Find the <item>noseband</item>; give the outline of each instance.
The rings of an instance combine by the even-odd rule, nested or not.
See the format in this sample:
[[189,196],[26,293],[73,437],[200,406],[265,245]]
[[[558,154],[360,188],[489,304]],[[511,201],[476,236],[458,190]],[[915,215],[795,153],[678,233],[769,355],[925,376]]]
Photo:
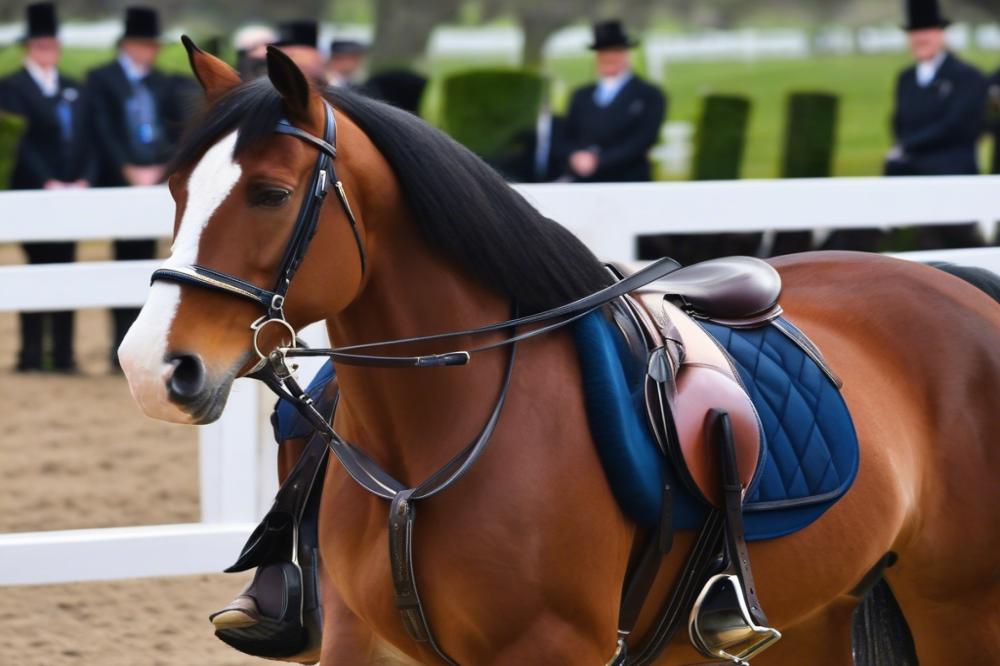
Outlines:
[[302,204],[278,269],[275,284],[271,290],[265,289],[225,272],[196,264],[184,267],[158,269],[152,274],[151,282],[165,281],[191,285],[238,296],[256,302],[267,312],[251,326],[254,333],[254,346],[261,359],[258,368],[263,364],[265,355],[261,354],[257,342],[258,335],[267,323],[276,322],[291,331],[293,348],[296,342],[294,328],[285,320],[284,303],[291,280],[301,264],[316,230],[323,201],[331,187],[335,190],[350,225],[358,248],[362,277],[366,269],[366,254],[355,217],[342,184],[336,173],[336,119],[330,104],[324,100],[325,120],[323,139],[292,125],[286,120],[279,121],[273,130],[277,133],[292,136],[318,149],[318,155],[311,175],[308,193]]

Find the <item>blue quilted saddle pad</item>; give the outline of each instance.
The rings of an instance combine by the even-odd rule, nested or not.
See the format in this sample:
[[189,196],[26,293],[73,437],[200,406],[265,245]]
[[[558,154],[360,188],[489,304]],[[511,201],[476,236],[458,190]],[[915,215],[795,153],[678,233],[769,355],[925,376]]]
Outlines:
[[[774,325],[743,331],[706,323],[705,327],[730,354],[761,418],[764,446],[755,476],[748,490],[745,518],[746,537],[750,540],[768,539],[792,533],[812,523],[847,490],[857,473],[858,445],[851,418],[836,386],[806,353]],[[582,373],[589,426],[611,489],[625,515],[640,525],[651,526],[657,523],[665,484],[673,489],[673,524],[676,529],[700,529],[709,507],[686,489],[666,462],[648,426],[643,399],[644,364],[634,358],[617,329],[598,311],[581,318],[573,328]]]
[[847,491],[856,477],[860,458],[858,440],[848,408],[836,384],[804,350],[782,328],[805,338],[789,321],[783,319],[778,323],[752,329],[734,329],[703,322],[704,327],[728,352],[758,412],[764,436],[764,454],[758,465],[758,471],[747,492],[744,509],[747,535],[749,539],[768,539],[792,533],[815,521]]

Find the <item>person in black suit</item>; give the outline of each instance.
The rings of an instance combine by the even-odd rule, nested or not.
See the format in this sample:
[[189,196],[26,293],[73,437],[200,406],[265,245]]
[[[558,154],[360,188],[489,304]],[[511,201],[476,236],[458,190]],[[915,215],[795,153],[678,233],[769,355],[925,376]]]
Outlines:
[[291,58],[302,71],[315,85],[322,87],[327,85],[327,77],[325,69],[325,60],[318,47],[319,24],[314,20],[294,20],[283,23],[279,26],[279,37],[275,45]]
[[[118,54],[115,60],[91,71],[87,78],[95,145],[100,161],[97,185],[106,187],[123,186],[150,186],[162,181],[166,165],[179,138],[186,109],[187,97],[179,79],[158,71],[154,65],[160,49],[160,32],[158,15],[155,10],[143,7],[126,8],[124,33],[118,43]],[[150,240],[115,240],[114,253],[116,260],[150,259],[155,255],[156,241]],[[117,367],[117,348],[140,310],[133,308],[113,309],[114,327],[114,345],[111,351],[111,364]]]
[[1000,70],[996,70],[988,79],[987,108],[986,119],[989,132],[993,138],[992,156],[989,173],[994,174],[1000,174]]
[[[944,28],[950,23],[941,14],[936,0],[909,0],[907,29],[911,51],[917,62],[900,74],[897,82],[892,127],[896,143],[887,156],[885,174],[891,176],[969,175],[978,174],[977,143],[984,129],[984,113],[987,97],[987,81],[983,74],[946,50]],[[968,247],[982,245],[983,241],[976,224],[921,227],[916,230],[918,248],[923,249]]]
[[[27,29],[23,42],[25,56],[24,67],[0,82],[0,105],[7,111],[25,118],[28,125],[20,143],[11,182],[12,189],[66,189],[87,187],[94,179],[96,170],[87,129],[81,87],[59,72],[60,45],[55,7],[52,3],[36,3],[26,7]],[[76,368],[73,350],[74,315],[72,311],[43,313],[24,313],[20,315],[22,341],[16,369],[22,372],[49,369],[60,372],[74,372]],[[71,242],[23,244],[29,263],[62,263],[75,261],[75,245]]]
[[336,87],[346,87],[350,89],[359,89],[358,75],[364,67],[366,58],[368,54],[368,47],[359,41],[350,39],[333,39],[330,44],[329,56],[325,68],[328,85]]
[[498,158],[493,165],[499,171],[510,181],[524,183],[538,183],[571,180],[567,175],[568,167],[568,157],[565,118],[553,114],[546,103],[540,110],[534,128],[515,134],[506,153]]
[[597,82],[580,88],[573,93],[566,121],[567,142],[570,147],[568,171],[574,180],[582,182],[609,182],[648,181],[653,179],[647,153],[657,141],[666,110],[666,99],[659,89],[633,74],[631,67],[630,49],[638,44],[626,35],[620,21],[610,20],[594,24],[594,42],[588,47],[596,53]]

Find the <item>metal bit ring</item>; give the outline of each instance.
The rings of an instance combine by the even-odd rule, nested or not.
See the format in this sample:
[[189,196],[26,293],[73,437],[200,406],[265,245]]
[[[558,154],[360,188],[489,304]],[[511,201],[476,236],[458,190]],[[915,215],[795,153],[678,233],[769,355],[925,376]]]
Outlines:
[[262,352],[259,345],[259,337],[262,330],[270,323],[275,323],[283,326],[291,334],[291,341],[288,347],[295,347],[297,344],[297,338],[295,330],[286,320],[273,318],[255,322],[251,327],[253,331],[253,348],[259,359],[266,362],[268,355]]

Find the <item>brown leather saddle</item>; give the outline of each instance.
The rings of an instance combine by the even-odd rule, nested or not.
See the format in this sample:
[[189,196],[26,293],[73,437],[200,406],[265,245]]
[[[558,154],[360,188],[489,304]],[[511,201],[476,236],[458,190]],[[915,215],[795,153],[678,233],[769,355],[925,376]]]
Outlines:
[[[729,358],[710,335],[693,320],[704,319],[732,326],[756,327],[775,319],[782,313],[778,300],[781,290],[781,280],[776,270],[764,261],[748,257],[731,257],[704,262],[678,271],[626,297],[630,310],[641,327],[644,340],[643,355],[652,359],[646,382],[646,403],[650,425],[664,454],[674,454],[677,471],[688,476],[691,483],[710,504],[721,508],[721,499],[718,452],[708,445],[704,426],[707,413],[714,409],[728,412],[732,421],[740,478],[745,489],[757,468],[762,442],[756,410]],[[632,272],[627,266],[614,265],[623,276]],[[620,326],[624,335],[630,336],[628,326]],[[660,369],[651,366],[658,363],[668,365]]]
[[[687,613],[688,629],[693,645],[706,656],[741,665],[779,639],[781,633],[770,627],[757,599],[742,527],[742,500],[758,468],[763,446],[759,415],[727,353],[695,320],[701,319],[736,327],[759,327],[780,316],[781,277],[767,262],[746,256],[708,261],[677,271],[624,297],[613,313],[614,321],[639,358],[649,359],[644,390],[648,421],[662,452],[690,490],[714,507],[648,640],[636,653],[625,656],[624,641],[620,642],[620,665],[651,664],[675,634]],[[665,493],[662,523],[642,547],[637,540],[623,596],[620,633],[627,636],[643,604],[662,557],[670,548],[670,488]],[[633,272],[627,266],[611,266],[621,279]]]

